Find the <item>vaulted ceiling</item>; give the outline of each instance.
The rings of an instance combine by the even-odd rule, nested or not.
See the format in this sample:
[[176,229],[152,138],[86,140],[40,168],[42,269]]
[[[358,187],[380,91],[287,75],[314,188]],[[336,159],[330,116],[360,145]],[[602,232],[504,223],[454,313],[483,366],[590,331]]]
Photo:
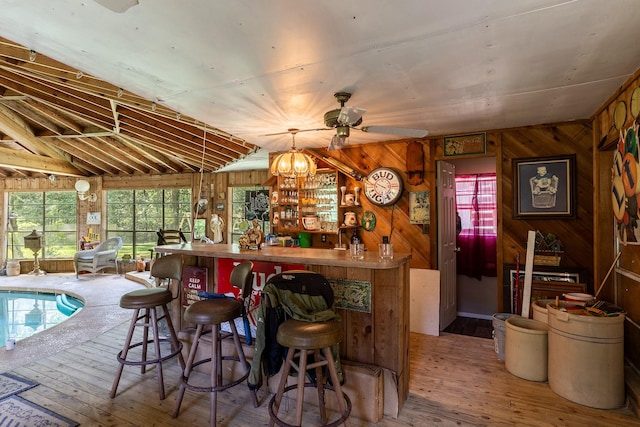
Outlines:
[[315,1],[273,0],[220,2],[207,0],[174,1],[170,0],[3,0],[0,16],[0,176],[65,175],[116,175],[226,170],[265,167],[268,152],[285,150],[292,144],[287,128],[324,129],[296,134],[298,148],[327,147],[335,129],[325,129],[324,113],[339,107],[332,94],[343,90],[354,94],[347,105],[366,108],[362,126],[352,129],[348,144],[361,144],[403,137],[362,131],[364,126],[376,125],[426,129],[435,136],[589,118],[640,66],[640,8],[635,0],[496,0],[479,2],[475,0],[325,0]]

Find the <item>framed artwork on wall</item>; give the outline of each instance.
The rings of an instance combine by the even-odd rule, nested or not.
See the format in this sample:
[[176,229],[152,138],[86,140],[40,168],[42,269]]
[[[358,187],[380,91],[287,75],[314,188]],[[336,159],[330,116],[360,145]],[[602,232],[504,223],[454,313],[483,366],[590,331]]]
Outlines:
[[482,154],[486,153],[486,133],[479,133],[475,134],[471,134],[454,136],[448,136],[444,137],[444,157],[452,157],[473,154]]
[[532,218],[543,219],[575,218],[576,192],[576,155],[564,155],[560,156],[535,158],[513,159],[513,218],[518,219]]

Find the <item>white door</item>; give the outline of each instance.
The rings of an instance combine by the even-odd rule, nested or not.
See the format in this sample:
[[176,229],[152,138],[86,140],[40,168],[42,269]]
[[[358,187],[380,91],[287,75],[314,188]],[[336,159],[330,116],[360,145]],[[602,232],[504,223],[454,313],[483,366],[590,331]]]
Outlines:
[[456,294],[457,288],[456,256],[457,252],[456,239],[456,199],[455,176],[455,165],[442,161],[437,161],[437,212],[438,234],[438,268],[441,277],[440,290],[440,332],[448,326],[455,320],[457,313],[457,298]]

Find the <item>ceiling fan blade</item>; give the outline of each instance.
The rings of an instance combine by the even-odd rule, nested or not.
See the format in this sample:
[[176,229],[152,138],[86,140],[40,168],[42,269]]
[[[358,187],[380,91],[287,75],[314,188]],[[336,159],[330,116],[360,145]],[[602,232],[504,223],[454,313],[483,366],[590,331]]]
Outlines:
[[95,2],[108,9],[114,12],[119,13],[123,13],[129,9],[129,8],[138,4],[138,0],[94,0]]
[[364,132],[377,133],[396,135],[410,137],[421,138],[426,136],[429,134],[429,130],[411,128],[407,128],[387,126],[365,126],[359,129]]
[[290,129],[286,131],[273,133],[262,135],[263,136],[275,136],[280,135],[291,134],[294,130],[296,134],[297,133],[303,132],[318,131],[335,130],[331,128],[315,128],[313,129]]

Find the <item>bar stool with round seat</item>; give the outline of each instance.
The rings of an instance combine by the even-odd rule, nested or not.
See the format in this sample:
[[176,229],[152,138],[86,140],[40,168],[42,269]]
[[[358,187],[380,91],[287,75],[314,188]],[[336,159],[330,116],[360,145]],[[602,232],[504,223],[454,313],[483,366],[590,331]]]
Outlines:
[[[170,255],[158,259],[152,266],[151,275],[158,279],[169,279],[168,287],[161,287],[147,288],[130,292],[122,296],[120,300],[120,307],[134,310],[127,337],[125,341],[123,350],[118,353],[117,358],[120,364],[109,396],[114,399],[122,374],[125,365],[140,366],[142,375],[146,372],[147,365],[156,365],[160,401],[165,398],[162,363],[177,356],[183,369],[185,365],[182,353],[182,344],[178,339],[171,318],[168,306],[174,298],[171,291],[172,279],[180,283],[182,278],[182,255]],[[166,320],[169,332],[169,338],[163,338],[159,336],[158,323],[162,319]],[[133,336],[137,326],[143,326],[143,335],[141,341],[132,344]],[[131,349],[142,347],[140,357],[129,358]],[[163,342],[170,342],[170,352],[163,355],[160,348]],[[153,343],[154,355],[149,359],[148,350],[149,343]],[[159,317],[157,311],[160,307],[164,313]],[[152,332],[152,339],[149,339],[149,328]],[[141,310],[145,311],[140,315]]]
[[[184,313],[185,322],[195,324],[196,330],[182,378],[174,409],[173,418],[178,416],[186,389],[198,392],[205,392],[210,393],[210,425],[215,427],[217,414],[217,393],[241,383],[249,377],[250,366],[245,357],[239,335],[234,320],[243,316],[243,303],[250,297],[253,280],[252,276],[253,262],[245,261],[235,266],[230,277],[230,283],[234,286],[241,289],[241,301],[231,298],[216,298],[199,301],[189,306]],[[201,386],[188,382],[194,368],[204,363],[211,363],[210,386]],[[244,373],[240,378],[225,380],[222,375],[222,364],[224,360],[239,362],[244,369]],[[211,336],[206,338],[211,340],[211,357],[195,361],[196,354],[199,345],[209,333],[204,330],[211,326]],[[238,355],[223,355],[221,341],[232,336]],[[254,407],[258,407],[256,391],[247,389],[252,397]],[[229,325],[231,332],[221,331],[221,326],[225,321]],[[251,334],[250,330],[244,334]]]
[[[297,320],[290,318],[282,323],[278,328],[276,336],[277,342],[284,347],[288,348],[285,362],[277,392],[269,402],[270,427],[276,424],[283,427],[301,426],[305,387],[315,387],[317,391],[320,416],[322,426],[336,426],[340,424],[350,426],[348,418],[351,411],[351,403],[349,397],[342,390],[332,351],[332,347],[337,345],[343,340],[344,332],[342,323],[339,319],[313,322]],[[282,399],[286,393],[293,390],[297,392],[296,405],[296,424],[289,424],[278,416]],[[334,391],[339,410],[339,418],[329,423],[326,413],[325,402],[325,389]],[[287,386],[287,381],[292,368],[297,374],[297,383]],[[294,271],[304,281],[305,274],[321,276],[314,272]],[[307,382],[307,370],[315,369],[315,378]],[[333,293],[328,282],[324,279],[328,288],[326,292],[330,293],[333,300]],[[330,384],[323,370],[325,365],[329,373]],[[313,355],[312,363],[308,363],[308,355]],[[298,303],[305,300],[294,298]]]

